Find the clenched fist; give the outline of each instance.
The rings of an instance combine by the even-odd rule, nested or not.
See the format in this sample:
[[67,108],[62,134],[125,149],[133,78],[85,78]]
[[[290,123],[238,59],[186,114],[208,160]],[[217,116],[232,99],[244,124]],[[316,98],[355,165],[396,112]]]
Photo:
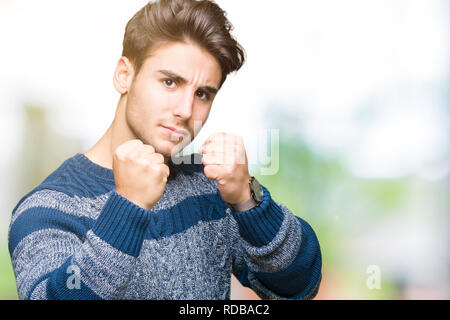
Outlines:
[[163,155],[156,153],[154,147],[144,144],[139,140],[130,140],[117,147],[113,156],[113,171],[116,187],[116,192],[130,201],[143,208],[149,210],[159,201],[163,194],[170,171],[167,165],[165,164]]
[[215,133],[210,136],[198,151],[203,154],[202,160],[205,176],[210,179],[217,181],[220,193],[224,201],[230,204],[237,204],[247,200],[251,197],[249,186],[249,182],[251,177],[248,170],[248,163],[244,143],[242,137],[225,133]]

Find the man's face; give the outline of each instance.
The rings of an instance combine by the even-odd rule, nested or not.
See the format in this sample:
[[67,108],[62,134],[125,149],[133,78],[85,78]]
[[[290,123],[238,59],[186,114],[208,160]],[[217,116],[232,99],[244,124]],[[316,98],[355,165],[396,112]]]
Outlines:
[[[135,136],[146,144],[152,145],[158,153],[168,157],[178,152],[192,141],[199,132],[194,132],[194,122],[198,131],[198,124],[204,125],[208,117],[221,80],[222,73],[219,63],[211,54],[196,45],[173,42],[159,47],[144,63],[138,75],[134,78],[127,96],[126,117],[127,124]],[[181,135],[169,129],[181,130]]]

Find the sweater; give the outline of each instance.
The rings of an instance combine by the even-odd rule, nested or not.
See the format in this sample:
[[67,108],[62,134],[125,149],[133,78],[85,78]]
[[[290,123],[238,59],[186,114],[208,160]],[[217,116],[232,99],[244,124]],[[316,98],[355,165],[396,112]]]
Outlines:
[[228,207],[221,197],[216,182],[205,177],[197,154],[181,157],[175,162],[169,162],[170,174],[162,197],[150,211],[141,208],[116,192],[113,171],[95,163],[79,152],[65,161],[38,186],[22,197],[13,209],[8,234],[8,245],[20,299],[82,300],[101,299],[142,299],[187,300],[202,299],[229,300],[232,272],[243,285],[250,288],[262,299],[312,299],[317,293],[321,278],[321,254],[318,240],[311,226],[304,220],[290,212],[287,207],[273,200],[267,188],[263,186],[263,202],[248,211],[237,212]]

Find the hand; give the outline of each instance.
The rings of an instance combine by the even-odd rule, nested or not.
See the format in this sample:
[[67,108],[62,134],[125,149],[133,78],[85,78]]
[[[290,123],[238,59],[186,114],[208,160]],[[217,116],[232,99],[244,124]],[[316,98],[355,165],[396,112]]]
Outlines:
[[248,162],[242,137],[230,134],[222,133],[215,133],[208,138],[198,151],[203,154],[202,160],[205,176],[210,179],[217,181],[219,190],[223,200],[230,204],[237,204],[247,200],[251,197],[249,186],[249,182],[251,177],[248,171]]
[[116,187],[116,192],[130,201],[143,208],[149,210],[159,201],[163,194],[170,171],[167,165],[165,164],[163,155],[156,153],[154,147],[144,144],[139,140],[130,140],[117,147],[113,156],[113,171]]

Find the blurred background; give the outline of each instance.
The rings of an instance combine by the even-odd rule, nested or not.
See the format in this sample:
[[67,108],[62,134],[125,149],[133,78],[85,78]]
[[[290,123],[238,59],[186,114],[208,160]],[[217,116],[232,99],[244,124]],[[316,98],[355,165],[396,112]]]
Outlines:
[[[323,278],[317,299],[449,299],[450,153],[450,91],[449,36],[450,6],[447,0],[318,0],[314,1],[284,0],[217,0],[235,27],[234,35],[246,50],[248,61],[239,72],[229,77],[216,99],[208,122],[193,144],[201,144],[212,132],[223,131],[243,135],[252,172],[271,192],[273,198],[310,223],[319,238],[323,259]],[[0,299],[17,299],[15,281],[7,246],[7,237],[11,211],[22,196],[40,183],[66,159],[78,152],[86,152],[104,133],[113,119],[119,96],[112,86],[112,75],[122,49],[121,45],[126,23],[147,1],[0,0],[0,62],[0,131],[2,155],[0,159]],[[232,279],[232,299],[257,299],[256,295]],[[260,170],[274,162],[277,155],[279,164],[269,176]],[[278,137],[273,144],[270,138],[274,131]]]

